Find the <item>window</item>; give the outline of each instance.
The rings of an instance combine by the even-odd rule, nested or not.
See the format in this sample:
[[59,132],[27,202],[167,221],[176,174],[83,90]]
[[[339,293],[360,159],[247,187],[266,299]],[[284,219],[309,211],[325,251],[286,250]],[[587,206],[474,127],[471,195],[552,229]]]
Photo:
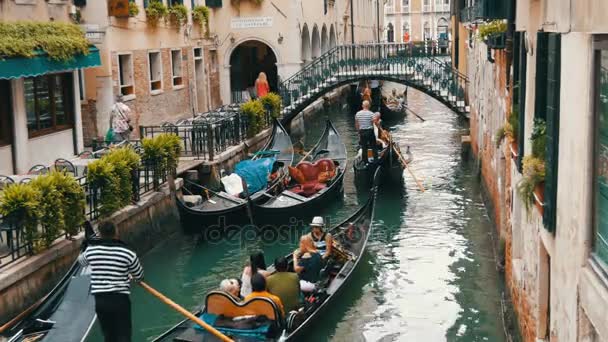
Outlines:
[[546,146],[544,155],[546,172],[545,183],[543,221],[545,228],[553,233],[555,229],[557,193],[558,156],[559,144],[559,121],[561,54],[561,35],[554,33],[538,32],[537,37],[536,61],[537,67],[536,81],[535,118],[544,120],[546,125]]
[[150,88],[151,92],[156,93],[162,91],[162,70],[161,53],[158,51],[153,51],[148,53],[149,61],[149,66]]
[[172,74],[172,78],[173,86],[175,87],[183,85],[182,70],[182,53],[181,49],[177,50],[171,50],[171,56]]
[[8,145],[12,143],[12,125],[11,121],[12,113],[11,105],[12,99],[11,101],[10,81],[6,80],[0,80],[0,146]]
[[181,5],[183,4],[183,0],[168,0],[168,5],[171,6],[177,5]]
[[427,22],[425,22],[424,25],[424,39],[431,39],[431,33],[430,24]]
[[430,0],[424,0],[423,5],[423,11],[426,12],[430,12],[431,8],[430,10]]
[[210,59],[211,69],[210,67],[211,72],[218,72],[217,53],[217,51],[215,50],[210,50],[209,55],[210,53]]
[[386,2],[385,9],[387,13],[393,13],[394,5],[393,0],[389,0]]
[[402,0],[402,12],[407,12],[405,13],[409,12],[409,10],[410,0]]
[[595,58],[595,92],[594,96],[595,104],[595,115],[596,119],[595,130],[595,173],[594,186],[595,190],[594,201],[594,254],[604,267],[608,269],[608,41],[600,41],[596,43]]
[[132,54],[118,54],[118,70],[120,93],[123,95],[133,95],[134,93],[133,71]]
[[27,117],[27,125],[30,137],[43,135],[72,127],[73,117],[73,80],[72,73],[62,73],[29,78],[24,79],[24,93]]

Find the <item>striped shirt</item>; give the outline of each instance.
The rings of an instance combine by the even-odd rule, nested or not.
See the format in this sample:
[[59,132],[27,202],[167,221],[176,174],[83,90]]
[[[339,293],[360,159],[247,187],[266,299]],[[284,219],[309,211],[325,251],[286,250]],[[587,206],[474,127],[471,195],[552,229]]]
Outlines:
[[357,112],[355,116],[355,120],[356,120],[359,126],[359,130],[373,129],[373,120],[376,115],[372,112],[368,110],[362,110],[358,112]]
[[79,256],[79,262],[84,266],[91,266],[91,294],[106,293],[113,293],[130,294],[130,284],[129,273],[135,280],[141,280],[143,277],[143,269],[136,254],[128,248],[122,242],[115,240],[110,241],[106,240],[102,240],[88,246],[84,252]]

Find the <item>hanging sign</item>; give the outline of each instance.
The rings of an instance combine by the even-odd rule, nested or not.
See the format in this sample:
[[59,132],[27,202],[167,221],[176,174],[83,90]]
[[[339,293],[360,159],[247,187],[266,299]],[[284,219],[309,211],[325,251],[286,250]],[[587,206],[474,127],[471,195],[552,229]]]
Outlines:
[[231,19],[231,29],[247,29],[251,28],[272,27],[273,25],[273,17],[238,17]]

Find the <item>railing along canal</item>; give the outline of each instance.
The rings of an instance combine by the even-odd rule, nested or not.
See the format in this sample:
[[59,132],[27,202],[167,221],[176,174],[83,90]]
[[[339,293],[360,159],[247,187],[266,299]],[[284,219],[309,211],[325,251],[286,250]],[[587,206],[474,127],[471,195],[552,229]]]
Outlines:
[[[34,248],[31,242],[27,240],[23,225],[10,217],[0,217],[0,245],[4,245],[0,249],[0,269],[9,265],[27,256],[35,254]],[[132,191],[132,201],[136,202],[140,200],[141,196],[153,191],[157,191],[167,180],[170,172],[175,172],[175,170],[169,170],[165,168],[157,161],[144,159],[140,141],[134,140],[127,143],[131,146],[142,156],[142,161],[139,168],[132,171],[132,177],[131,181]],[[102,188],[94,186],[88,182],[86,176],[77,177],[78,184],[82,187],[85,198],[85,217],[88,222],[100,219],[101,197]],[[100,158],[108,149],[104,148],[99,150],[94,154],[90,154],[96,158]],[[66,232],[58,232],[56,235],[52,236],[53,240],[63,237],[70,238]],[[78,232],[82,231],[84,227],[78,227]]]

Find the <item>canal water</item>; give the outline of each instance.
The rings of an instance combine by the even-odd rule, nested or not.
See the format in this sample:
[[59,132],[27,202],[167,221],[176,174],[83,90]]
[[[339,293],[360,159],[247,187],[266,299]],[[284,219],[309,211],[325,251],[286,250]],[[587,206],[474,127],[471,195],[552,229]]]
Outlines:
[[[501,317],[501,296],[504,290],[503,281],[496,267],[494,229],[482,200],[482,191],[474,163],[462,159],[461,135],[466,134],[466,124],[455,114],[434,99],[411,89],[408,97],[410,108],[424,118],[425,123],[410,114],[395,122],[386,122],[403,152],[410,145],[414,160],[410,167],[427,191],[420,191],[410,173],[406,171],[404,186],[382,187],[377,201],[374,232],[362,261],[352,280],[338,299],[311,328],[306,337],[307,341],[485,341],[501,342],[506,340]],[[296,248],[299,235],[306,230],[303,222],[290,222],[292,235],[277,242],[269,243],[245,234],[232,240],[210,243],[188,236],[177,235],[169,238],[142,258],[147,282],[189,310],[196,309],[209,290],[215,289],[223,278],[239,276],[250,252],[263,249],[268,264],[277,256],[286,254]],[[132,296],[133,341],[149,341],[183,318],[135,285]],[[354,156],[357,140],[353,119],[344,103],[337,103],[306,118],[304,136],[294,137],[310,148],[322,132],[325,118],[331,118],[347,143],[349,155]],[[345,218],[367,200],[368,192],[355,186],[350,163],[344,184],[344,198],[320,212],[331,224]],[[102,341],[100,329],[96,327],[90,341]],[[392,85],[388,84],[384,89],[389,91]]]

